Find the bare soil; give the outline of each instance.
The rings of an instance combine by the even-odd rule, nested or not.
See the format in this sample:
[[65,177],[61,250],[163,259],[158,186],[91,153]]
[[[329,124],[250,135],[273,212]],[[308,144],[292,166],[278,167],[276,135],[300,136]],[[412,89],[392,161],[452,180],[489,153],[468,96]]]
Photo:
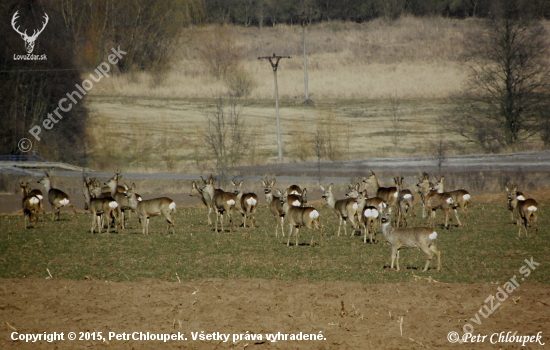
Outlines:
[[[80,281],[32,278],[0,280],[0,349],[64,349],[96,347],[110,347],[124,349],[186,348],[193,349],[352,349],[443,348],[456,347],[481,349],[490,348],[519,348],[517,344],[490,344],[491,334],[510,331],[519,335],[533,335],[542,330],[542,342],[549,343],[550,303],[550,286],[523,284],[505,299],[493,314],[485,318],[481,317],[481,326],[471,321],[487,297],[498,292],[498,284],[446,284],[419,279],[415,282],[401,284],[363,285],[358,283],[340,282],[309,283],[304,281],[256,280],[222,280],[212,279],[180,283],[161,280],[146,280],[138,282],[111,282],[95,280]],[[172,334],[183,333],[187,340],[166,342],[138,340],[111,340],[107,342],[86,340],[66,340],[70,332],[91,332],[100,332],[107,337],[109,332],[124,333],[143,332]],[[448,332],[455,330],[461,334],[464,323],[470,323],[475,327],[474,334],[488,335],[484,342],[466,345],[451,344],[447,339]],[[64,341],[28,343],[10,340],[14,331],[22,333],[64,332]],[[292,333],[323,334],[324,340],[280,340],[274,343],[266,339],[265,333]],[[191,332],[202,332],[206,335],[216,332],[230,334],[229,341],[211,340],[193,340]],[[262,340],[249,340],[233,341],[233,334],[247,334],[262,334]],[[527,344],[526,349],[542,348],[537,344]],[[402,336],[399,322],[402,316]]]

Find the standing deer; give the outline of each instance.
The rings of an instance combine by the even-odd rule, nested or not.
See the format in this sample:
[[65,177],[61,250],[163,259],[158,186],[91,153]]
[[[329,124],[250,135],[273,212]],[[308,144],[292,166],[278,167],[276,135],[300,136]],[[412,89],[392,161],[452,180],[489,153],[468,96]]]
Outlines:
[[45,177],[38,181],[38,183],[44,186],[45,190],[48,194],[48,199],[52,206],[52,221],[54,221],[56,216],[59,221],[60,213],[60,208],[66,206],[71,207],[74,215],[76,217],[78,216],[74,207],[70,202],[69,196],[61,190],[57,189],[51,187],[51,181],[49,176],[47,172],[45,172]]
[[457,208],[460,207],[464,213],[467,221],[468,218],[467,209],[469,202],[471,198],[470,194],[465,190],[461,189],[449,192],[445,192],[444,187],[444,177],[442,176],[433,189],[436,189],[438,193],[447,193],[453,200],[452,208],[454,212],[456,220],[457,220],[458,226],[462,225],[458,216]]
[[175,233],[174,226],[174,220],[171,213],[175,212],[176,206],[175,202],[171,199],[167,197],[163,197],[138,201],[135,191],[135,184],[132,184],[132,187],[128,189],[127,194],[130,206],[137,214],[143,228],[143,234],[148,234],[149,218],[153,216],[163,215],[166,219],[168,223],[167,230],[167,234],[171,229],[174,234]]
[[422,179],[418,178],[418,183],[416,187],[417,192],[420,194],[422,205],[422,218],[426,218],[426,212],[425,199],[431,188],[435,186],[432,182],[429,181],[429,175],[425,172],[423,173],[423,177]]
[[208,225],[212,224],[211,216],[210,215],[212,210],[212,206],[210,204],[210,199],[208,195],[199,187],[195,181],[193,181],[192,184],[192,188],[190,194],[190,196],[200,198],[204,205],[207,207],[208,211]]
[[396,207],[398,198],[398,192],[396,187],[380,187],[377,179],[375,174],[370,169],[370,174],[368,178],[363,178],[363,182],[367,184],[372,186],[377,197],[381,198],[386,202],[389,207],[389,211],[391,214],[391,208]]
[[[126,229],[125,220],[125,215],[126,211],[131,211],[132,209],[130,205],[129,200],[125,192],[123,193],[118,191],[121,186],[118,185],[118,181],[121,174],[117,173],[109,180],[104,185],[109,188],[111,197],[118,203],[117,211],[117,215],[120,221],[121,229]],[[140,197],[137,194],[138,202]]]
[[[305,207],[307,204],[307,189],[305,188],[301,189],[296,185],[292,185],[287,189],[287,193],[289,193],[287,197],[287,199],[292,205]],[[297,191],[296,189],[297,188],[301,191]]]
[[242,181],[237,184],[232,181],[234,188],[234,192],[236,196],[236,203],[235,207],[243,216],[243,227],[247,228],[246,225],[247,219],[250,219],[251,227],[255,227],[256,222],[255,219],[255,215],[258,203],[258,196],[254,193],[243,193],[242,188]]
[[264,192],[266,197],[266,201],[270,211],[274,218],[276,223],[275,237],[278,237],[278,228],[281,227],[282,238],[284,235],[284,215],[283,206],[280,200],[281,194],[280,190],[277,190],[277,197],[273,193],[273,188],[276,182],[276,178],[268,179],[266,175],[265,179],[262,179],[261,182],[264,187]]
[[222,190],[214,188],[213,177],[210,177],[206,182],[202,190],[211,198],[211,204],[216,210],[217,215],[216,220],[215,231],[218,232],[218,223],[221,217],[221,226],[222,232],[224,232],[223,217],[224,213],[227,213],[230,223],[230,233],[234,232],[233,231],[233,215],[237,199],[235,194],[230,192],[225,192]]
[[395,263],[397,272],[400,270],[399,263],[399,250],[402,248],[418,248],[428,255],[428,259],[424,268],[423,271],[427,271],[434,253],[436,254],[438,259],[437,266],[437,271],[440,271],[441,267],[440,258],[440,252],[435,246],[434,241],[437,237],[437,233],[432,229],[425,227],[403,228],[395,228],[391,226],[391,218],[389,213],[384,213],[381,218],[382,226],[382,230],[385,240],[392,246],[392,252],[391,256],[392,260],[390,269],[393,269]]
[[[445,218],[445,222],[444,227],[450,229],[452,226],[452,217],[450,213],[450,210],[454,203],[454,202],[450,195],[446,193],[438,193],[435,191],[430,190],[426,191],[423,187],[422,190],[426,193],[425,202],[426,207],[431,223],[433,230],[435,226],[436,213],[437,209],[441,209],[443,211]],[[422,184],[423,185],[427,184],[424,181]],[[448,226],[448,221],[450,222]]]
[[397,227],[401,226],[405,227],[408,225],[406,220],[409,209],[416,218],[414,211],[414,197],[411,191],[407,189],[403,189],[403,177],[396,177],[394,179],[398,192],[398,214]]
[[39,204],[40,210],[42,214],[42,220],[44,223],[45,208],[44,210],[43,196],[42,192],[38,189],[34,189],[30,190],[29,182],[20,181],[20,185],[23,192],[23,197],[30,196],[35,196],[39,199],[40,203]]
[[114,226],[114,232],[117,228],[116,221],[118,204],[113,198],[91,198],[90,182],[85,179],[83,181],[83,194],[85,198],[85,209],[90,211],[92,215],[92,221],[91,234],[94,234],[96,225],[98,229],[98,233],[102,233],[105,219],[107,219],[107,231],[108,233],[111,226],[110,222],[110,218],[113,218]]
[[345,236],[347,236],[347,220],[349,219],[352,226],[352,236],[357,226],[355,222],[355,218],[358,212],[358,204],[356,199],[350,198],[336,200],[332,191],[333,185],[334,184],[330,184],[326,189],[321,185],[320,187],[323,192],[322,198],[326,200],[327,204],[331,207],[338,217],[339,219],[338,235],[339,237],[342,224],[344,225]]
[[517,185],[514,184],[511,190],[507,185],[506,189],[508,193],[509,206],[516,212],[517,216],[516,223],[518,227],[518,237],[522,236],[521,235],[521,227],[520,218],[523,222],[523,225],[525,232],[526,237],[528,237],[528,226],[530,227],[535,226],[535,231],[538,232],[537,217],[538,204],[535,199],[529,198],[526,199],[524,195],[521,191],[517,191]]
[[[369,198],[368,194],[366,189],[360,192],[358,191],[361,184],[357,183],[354,187],[349,185],[350,191],[346,195],[346,197],[355,198],[358,204],[358,210],[357,208],[358,218],[359,222],[366,231],[368,231],[368,227],[364,213],[365,208],[369,207],[376,208],[378,212],[385,211],[387,207],[387,203],[383,201],[380,197],[375,197]],[[374,231],[374,226],[377,220],[369,214],[369,220],[368,224],[370,224],[371,232],[372,234]]]
[[[288,202],[287,198],[289,193],[287,191],[280,197],[280,201],[283,206],[283,210],[285,214],[285,219],[289,225],[289,233],[287,242],[287,246],[289,246],[290,239],[294,227],[295,231],[295,237],[296,243],[294,244],[298,247],[299,227],[305,226],[312,230],[317,229],[320,231],[321,241],[322,245],[322,229],[319,218],[319,213],[314,207],[301,207],[295,206]],[[309,246],[313,246],[314,236],[312,233],[312,238]]]
[[27,223],[27,216],[29,219],[29,223],[32,223],[34,218],[34,223],[33,227],[37,227],[38,218],[38,214],[40,209],[40,199],[35,195],[28,195],[28,183],[20,182],[20,187],[22,194],[22,207],[24,218],[24,228],[26,229],[28,228]]
[[[362,224],[362,228],[364,229],[364,242],[366,245],[367,235],[369,235],[369,243],[374,243],[374,237],[376,233],[374,226],[376,221],[379,216],[380,211],[377,207],[371,206],[365,206],[362,212],[361,220]],[[359,196],[362,197],[362,195]]]

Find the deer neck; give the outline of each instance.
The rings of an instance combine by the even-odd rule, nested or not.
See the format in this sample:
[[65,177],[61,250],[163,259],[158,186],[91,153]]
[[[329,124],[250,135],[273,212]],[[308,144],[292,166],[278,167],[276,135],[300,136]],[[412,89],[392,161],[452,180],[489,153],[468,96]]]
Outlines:
[[270,205],[274,198],[274,196],[272,192],[271,191],[267,193],[265,193],[266,199],[267,204]]

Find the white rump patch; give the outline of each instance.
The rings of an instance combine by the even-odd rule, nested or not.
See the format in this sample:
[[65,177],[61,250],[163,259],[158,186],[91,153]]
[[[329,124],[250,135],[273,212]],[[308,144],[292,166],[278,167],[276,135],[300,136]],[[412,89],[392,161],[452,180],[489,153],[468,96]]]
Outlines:
[[314,210],[310,212],[310,215],[309,213],[310,218],[315,219],[319,217],[319,215],[318,211]]
[[537,207],[535,206],[531,206],[527,208],[529,211],[537,211]]
[[449,198],[445,201],[449,204],[453,204],[454,202],[452,198]]
[[525,201],[525,197],[523,195],[519,195],[518,197],[517,195],[517,199],[521,201]]
[[437,234],[435,231],[433,232],[429,235],[429,239],[434,240],[437,238]]
[[36,197],[33,197],[28,201],[32,204],[37,204],[41,201]]
[[386,206],[388,205],[384,202],[382,202],[379,206],[379,207],[384,208],[388,207]]
[[412,194],[406,194],[402,197],[405,199],[407,199],[412,198]]
[[299,193],[295,190],[294,190],[289,194],[294,195],[300,195],[300,193]]
[[245,201],[249,204],[248,205],[252,206],[257,204],[257,201],[252,197],[249,198]]
[[397,191],[393,194],[394,195],[392,196],[397,198],[398,196],[398,192]]
[[43,196],[38,194],[38,195],[35,196],[37,197],[41,200],[43,200]]
[[379,214],[378,210],[374,209],[366,209],[364,213],[364,216],[368,218],[376,218],[380,215]]
[[109,202],[109,207],[113,209],[117,208],[118,207],[118,203],[116,201],[113,201]]
[[70,200],[69,202],[69,199],[65,199],[67,198],[60,200],[60,204],[64,206],[69,204]]
[[[235,200],[231,199],[227,201],[227,204],[230,205],[235,205]],[[175,208],[175,203],[173,203],[174,205]]]
[[175,210],[176,206],[175,202],[171,202],[173,203],[170,203],[169,208],[171,210]]
[[355,210],[357,210],[358,206],[357,202],[354,202],[353,206],[351,207]]
[[468,194],[464,194],[462,198],[465,200],[470,200],[471,198],[472,197]]
[[138,201],[142,201],[142,197],[138,196],[137,199]]
[[294,200],[296,201],[292,202],[292,205],[298,207],[302,206],[301,205],[301,202],[298,200]]

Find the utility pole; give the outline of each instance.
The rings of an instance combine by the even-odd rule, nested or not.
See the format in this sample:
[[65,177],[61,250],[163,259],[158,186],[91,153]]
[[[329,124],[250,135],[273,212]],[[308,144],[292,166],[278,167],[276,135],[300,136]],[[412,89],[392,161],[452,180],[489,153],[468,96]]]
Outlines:
[[303,45],[303,55],[304,77],[305,95],[305,99],[303,103],[307,105],[309,104],[313,104],[313,100],[309,100],[308,83],[307,58],[306,49],[306,29],[310,21],[312,15],[316,15],[317,12],[312,13],[308,13],[302,12],[303,13],[294,15],[294,17],[298,19],[302,23]]
[[272,67],[274,73],[275,93],[276,120],[277,128],[278,157],[278,163],[282,163],[283,156],[282,149],[281,133],[280,128],[279,110],[278,99],[277,71],[278,66],[280,58],[292,58],[289,56],[277,56],[274,52],[272,56],[266,56],[258,57],[258,59],[268,59]]

